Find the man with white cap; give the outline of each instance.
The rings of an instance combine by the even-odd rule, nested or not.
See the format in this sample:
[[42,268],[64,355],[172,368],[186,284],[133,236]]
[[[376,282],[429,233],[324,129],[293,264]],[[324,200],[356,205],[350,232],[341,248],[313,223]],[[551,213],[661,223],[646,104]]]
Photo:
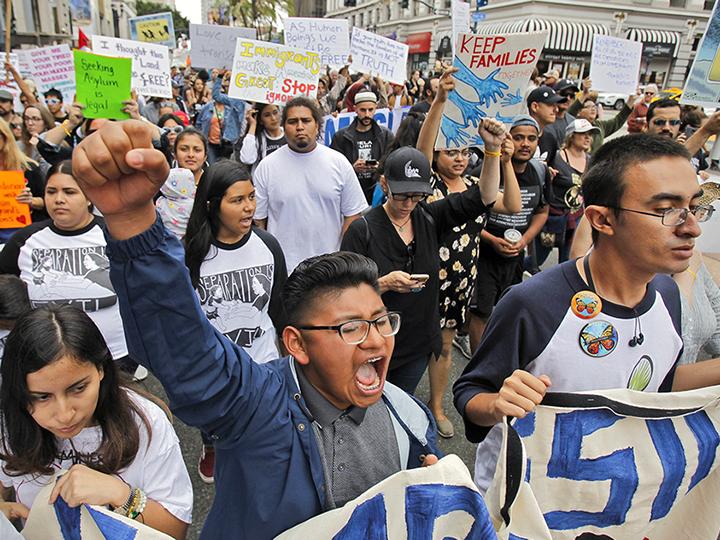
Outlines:
[[394,139],[391,131],[381,126],[373,119],[377,106],[377,96],[371,91],[361,91],[356,94],[354,99],[356,116],[355,120],[347,127],[336,132],[331,143],[331,148],[343,154],[353,166],[368,203],[371,203],[375,185],[374,174],[379,160]]

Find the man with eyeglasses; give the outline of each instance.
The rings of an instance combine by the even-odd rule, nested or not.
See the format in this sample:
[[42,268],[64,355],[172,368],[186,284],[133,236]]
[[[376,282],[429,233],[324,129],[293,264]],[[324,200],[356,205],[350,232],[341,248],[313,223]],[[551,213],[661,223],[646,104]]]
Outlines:
[[540,403],[548,390],[563,392],[593,391],[612,388],[627,388],[649,392],[686,390],[720,383],[720,360],[677,366],[682,349],[680,294],[670,275],[687,270],[700,229],[698,223],[709,218],[713,209],[697,204],[702,192],[685,148],[672,140],[640,134],[629,135],[609,141],[594,156],[593,163],[584,176],[585,219],[593,226],[594,247],[587,255],[561,264],[514,287],[498,302],[475,356],[454,387],[455,405],[466,421],[466,434],[471,441],[479,442],[474,479],[484,490],[492,477],[501,440],[499,423],[505,416],[524,417]]
[[59,124],[66,120],[68,116],[64,109],[63,96],[61,91],[55,88],[52,88],[43,93],[46,106],[55,119],[56,123]]
[[648,108],[658,92],[658,87],[654,84],[648,84],[643,91],[643,98],[634,107],[627,121],[627,129],[628,133],[639,133],[644,131],[646,125]]
[[[324,511],[339,507],[397,471],[436,463],[435,426],[427,408],[385,380],[401,318],[387,309],[379,295],[377,266],[364,256],[342,252],[314,257],[300,263],[286,283],[281,296],[288,322],[281,335],[290,356],[261,365],[254,363],[246,352],[215,330],[202,311],[185,266],[182,245],[164,227],[154,211],[153,196],[168,176],[168,165],[163,154],[151,148],[152,127],[143,121],[110,122],[82,142],[74,154],[73,169],[85,193],[106,218],[111,277],[115,285],[123,319],[130,327],[126,335],[134,355],[157,376],[167,392],[175,415],[212,436],[216,451],[216,496],[201,538],[274,538],[277,534]],[[122,165],[105,159],[111,150]],[[170,296],[164,283],[174,283]]]

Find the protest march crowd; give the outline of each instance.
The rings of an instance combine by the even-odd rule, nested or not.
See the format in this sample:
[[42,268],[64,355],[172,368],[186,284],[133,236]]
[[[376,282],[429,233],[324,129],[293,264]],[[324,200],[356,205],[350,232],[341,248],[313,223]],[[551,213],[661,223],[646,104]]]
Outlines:
[[[168,72],[172,95],[160,97],[136,89],[117,104],[123,115],[113,117],[54,87],[43,91],[11,61],[4,67],[18,94],[0,87],[0,169],[13,186],[13,210],[27,216],[0,229],[0,470],[2,538],[12,538],[36,506],[72,507],[97,505],[175,538],[185,538],[193,510],[192,486],[170,415],[197,429],[204,445],[196,474],[215,486],[216,498],[202,528],[204,538],[271,538],[324,512],[339,508],[400,470],[433,466],[441,456],[436,437],[464,436],[478,445],[473,479],[482,494],[491,486],[501,448],[504,418],[526,418],[550,392],[572,393],[620,388],[648,392],[681,392],[720,384],[720,290],[695,244],[720,195],[710,151],[720,127],[720,113],[661,97],[655,83],[638,87],[614,117],[602,112],[592,79],[568,80],[555,71],[524,77],[520,93],[495,115],[476,112],[496,101],[503,83],[480,77],[462,62],[438,63],[428,72],[406,71],[406,81],[388,80],[355,68],[351,57],[339,66],[321,66],[312,89],[299,84],[287,99],[239,99],[230,87],[272,86],[273,81],[237,76],[236,67],[173,65]],[[168,404],[137,386],[150,372],[165,388]],[[460,377],[450,381],[453,346],[469,361]],[[465,426],[453,425],[442,405],[449,392]],[[426,404],[413,397],[426,370],[431,394]],[[456,105],[463,114],[466,138],[445,113]],[[462,85],[478,90],[479,104],[462,97]],[[547,262],[555,249],[558,265]]]

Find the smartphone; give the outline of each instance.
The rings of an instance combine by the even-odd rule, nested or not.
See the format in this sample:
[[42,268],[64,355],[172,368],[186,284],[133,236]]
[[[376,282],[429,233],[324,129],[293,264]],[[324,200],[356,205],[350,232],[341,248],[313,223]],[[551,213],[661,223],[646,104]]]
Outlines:
[[427,274],[413,274],[409,276],[411,280],[421,283],[425,283],[429,278],[430,276]]
[[365,161],[365,165],[369,167],[374,167],[378,165],[378,160],[371,159]]

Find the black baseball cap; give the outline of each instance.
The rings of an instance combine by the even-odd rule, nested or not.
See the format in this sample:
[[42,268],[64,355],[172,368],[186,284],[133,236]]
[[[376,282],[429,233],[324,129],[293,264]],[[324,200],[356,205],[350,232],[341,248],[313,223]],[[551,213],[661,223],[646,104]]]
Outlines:
[[530,92],[527,98],[527,104],[529,108],[531,103],[536,102],[551,104],[555,104],[565,102],[568,98],[558,95],[551,87],[543,85]]
[[554,91],[558,93],[565,90],[572,88],[575,92],[579,92],[579,87],[573,80],[569,79],[560,79],[553,87]]
[[384,174],[390,190],[393,194],[410,193],[420,193],[429,195],[433,193],[430,183],[432,175],[429,162],[423,153],[413,147],[402,147],[392,152],[386,159],[384,166]]

